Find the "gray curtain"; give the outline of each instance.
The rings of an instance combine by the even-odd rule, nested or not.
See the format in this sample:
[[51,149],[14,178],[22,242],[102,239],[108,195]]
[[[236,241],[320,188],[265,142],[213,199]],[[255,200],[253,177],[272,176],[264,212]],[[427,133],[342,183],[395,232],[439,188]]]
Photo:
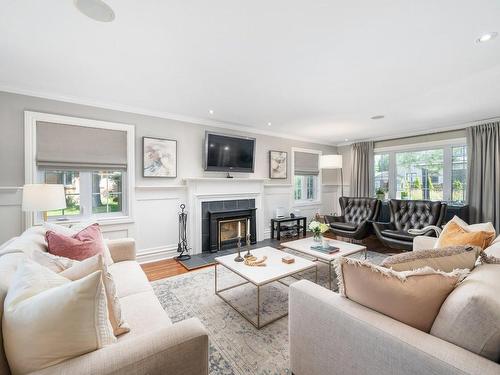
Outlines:
[[373,195],[372,188],[372,180],[373,152],[374,144],[371,140],[370,142],[364,142],[354,143],[351,147],[351,179],[350,196],[357,197],[369,197]]
[[467,195],[470,208],[469,214],[471,223],[485,222],[492,221],[498,233],[500,229],[500,122],[493,122],[467,128],[467,152],[468,162]]

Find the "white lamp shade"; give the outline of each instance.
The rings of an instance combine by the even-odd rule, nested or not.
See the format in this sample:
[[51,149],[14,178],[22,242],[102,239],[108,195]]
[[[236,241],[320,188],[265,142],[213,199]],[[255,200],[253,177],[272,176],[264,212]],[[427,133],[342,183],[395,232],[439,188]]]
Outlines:
[[320,158],[320,168],[323,169],[338,169],[342,168],[342,155],[321,155]]
[[47,211],[61,209],[66,209],[66,202],[64,189],[64,185],[56,184],[28,184],[23,186],[22,211]]

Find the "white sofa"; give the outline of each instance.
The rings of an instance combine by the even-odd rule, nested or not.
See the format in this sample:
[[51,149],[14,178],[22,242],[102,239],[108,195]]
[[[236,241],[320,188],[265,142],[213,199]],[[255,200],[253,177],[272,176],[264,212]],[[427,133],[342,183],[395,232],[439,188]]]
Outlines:
[[[322,287],[308,281],[300,281],[290,286],[289,307],[290,367],[294,375],[321,375],[340,374],[344,375],[383,374],[408,374],[445,375],[468,374],[487,375],[500,374],[500,365],[490,360],[456,345],[413,328],[375,311],[358,304]],[[415,249],[432,248],[435,238],[416,238]],[[500,241],[486,250],[487,254],[500,257]],[[484,265],[498,268],[498,285],[500,285],[500,265]],[[481,266],[475,268],[472,272],[481,272]]]
[[[118,337],[117,343],[66,361],[36,372],[37,375],[69,374],[73,375],[86,374],[90,375],[119,374],[157,374],[190,375],[208,374],[208,334],[200,321],[194,318],[173,324],[157,299],[143,271],[135,259],[135,242],[131,239],[107,241],[114,263],[109,268],[114,278],[124,317],[131,328],[130,332]],[[10,280],[19,264],[30,256],[24,252],[4,252],[8,245],[0,253],[0,322],[3,311],[3,302],[7,292]],[[0,329],[0,375],[9,375],[10,371],[5,357]],[[19,238],[24,248],[29,249],[30,238],[36,238],[28,233]]]

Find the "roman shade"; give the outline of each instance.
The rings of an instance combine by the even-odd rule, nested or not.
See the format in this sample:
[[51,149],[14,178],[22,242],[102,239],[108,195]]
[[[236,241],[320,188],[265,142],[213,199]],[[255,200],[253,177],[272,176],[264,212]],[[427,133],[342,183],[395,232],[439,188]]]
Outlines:
[[36,125],[36,162],[38,167],[45,168],[98,169],[127,169],[127,133],[123,131],[45,122],[38,121]]
[[294,175],[319,175],[319,155],[315,153],[299,152],[294,152]]

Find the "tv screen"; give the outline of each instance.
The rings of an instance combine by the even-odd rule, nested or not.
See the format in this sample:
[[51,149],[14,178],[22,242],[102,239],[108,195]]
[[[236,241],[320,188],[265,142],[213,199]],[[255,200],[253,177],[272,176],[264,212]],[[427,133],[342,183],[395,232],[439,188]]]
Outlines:
[[247,172],[253,173],[254,169],[254,158],[255,138],[231,136],[207,132],[205,139],[205,170],[210,171],[224,171]]

